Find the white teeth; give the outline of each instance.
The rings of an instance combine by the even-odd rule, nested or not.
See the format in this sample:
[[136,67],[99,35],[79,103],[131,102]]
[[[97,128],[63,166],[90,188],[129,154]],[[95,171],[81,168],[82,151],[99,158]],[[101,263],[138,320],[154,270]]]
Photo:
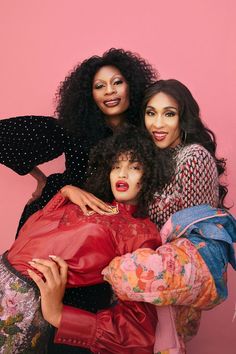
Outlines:
[[166,136],[168,134],[164,133],[153,133],[155,137],[160,138],[162,138]]
[[115,99],[113,100],[108,100],[104,101],[104,104],[108,106],[114,106],[119,104],[120,100],[121,99]]

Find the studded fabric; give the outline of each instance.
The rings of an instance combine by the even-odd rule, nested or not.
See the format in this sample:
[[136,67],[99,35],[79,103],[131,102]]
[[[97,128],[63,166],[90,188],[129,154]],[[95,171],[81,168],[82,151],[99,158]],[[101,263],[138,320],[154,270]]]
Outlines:
[[55,195],[60,188],[67,184],[71,184],[79,186],[83,183],[87,166],[88,156],[91,147],[87,140],[75,138],[68,134],[55,118],[38,116],[23,116],[14,118],[0,120],[0,142],[1,146],[0,153],[0,162],[21,175],[29,173],[35,166],[53,159],[64,153],[66,162],[65,171],[62,173],[56,173],[48,176],[46,185],[40,198],[39,198],[29,205],[26,205],[19,223],[18,231],[28,218],[32,214],[45,206],[50,199]]
[[[85,173],[91,144],[84,139],[76,138],[67,133],[55,118],[42,116],[23,116],[13,118],[0,120],[0,163],[10,168],[20,175],[28,174],[35,166],[53,159],[64,153],[66,162],[65,171],[62,173],[56,173],[48,176],[46,185],[40,198],[39,198],[29,205],[26,205],[20,220],[17,233],[26,220],[34,213],[45,206],[50,199],[65,185],[70,184],[77,186],[81,186],[85,179]],[[64,301],[65,304],[95,312],[106,307],[110,304],[111,292],[109,284],[100,284],[90,287],[67,289],[65,294]],[[63,345],[54,344],[53,341],[54,334],[52,334],[48,350],[49,354],[78,354],[91,353],[87,349]]]

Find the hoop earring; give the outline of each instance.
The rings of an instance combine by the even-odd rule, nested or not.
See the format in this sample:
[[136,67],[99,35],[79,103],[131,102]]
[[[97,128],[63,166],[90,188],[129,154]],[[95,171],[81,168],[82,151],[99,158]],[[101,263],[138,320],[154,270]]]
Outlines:
[[184,143],[185,145],[187,138],[187,132],[183,130],[182,129],[181,135],[181,139],[182,143]]

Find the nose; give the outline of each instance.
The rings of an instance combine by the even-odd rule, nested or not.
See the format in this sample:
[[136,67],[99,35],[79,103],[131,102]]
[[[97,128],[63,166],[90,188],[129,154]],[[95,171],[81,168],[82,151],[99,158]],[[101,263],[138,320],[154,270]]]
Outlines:
[[122,178],[127,178],[128,173],[127,169],[123,167],[123,169],[122,167],[119,171],[119,176],[117,177]]
[[107,84],[106,89],[106,90],[105,94],[110,95],[116,92],[115,87],[111,84]]
[[164,120],[161,114],[157,115],[154,122],[153,123],[154,126],[159,129],[163,127],[164,125]]

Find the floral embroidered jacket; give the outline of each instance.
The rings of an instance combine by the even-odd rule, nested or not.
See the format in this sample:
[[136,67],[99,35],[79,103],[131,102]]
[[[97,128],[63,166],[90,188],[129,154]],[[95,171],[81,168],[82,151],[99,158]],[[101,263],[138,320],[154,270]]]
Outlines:
[[[157,327],[155,353],[185,353],[184,342],[196,334],[199,324],[201,310],[212,308],[227,298],[227,284],[226,273],[228,262],[236,269],[236,264],[233,244],[236,240],[236,219],[224,210],[213,208],[208,205],[201,205],[182,210],[172,215],[162,228],[161,233],[163,245],[155,251],[148,249],[140,249],[136,251],[114,259],[103,272],[106,280],[110,282],[118,296],[123,300],[142,301],[157,305],[158,321],[161,320]],[[167,316],[169,320],[169,326],[166,322]],[[170,328],[174,329],[170,335]]]

